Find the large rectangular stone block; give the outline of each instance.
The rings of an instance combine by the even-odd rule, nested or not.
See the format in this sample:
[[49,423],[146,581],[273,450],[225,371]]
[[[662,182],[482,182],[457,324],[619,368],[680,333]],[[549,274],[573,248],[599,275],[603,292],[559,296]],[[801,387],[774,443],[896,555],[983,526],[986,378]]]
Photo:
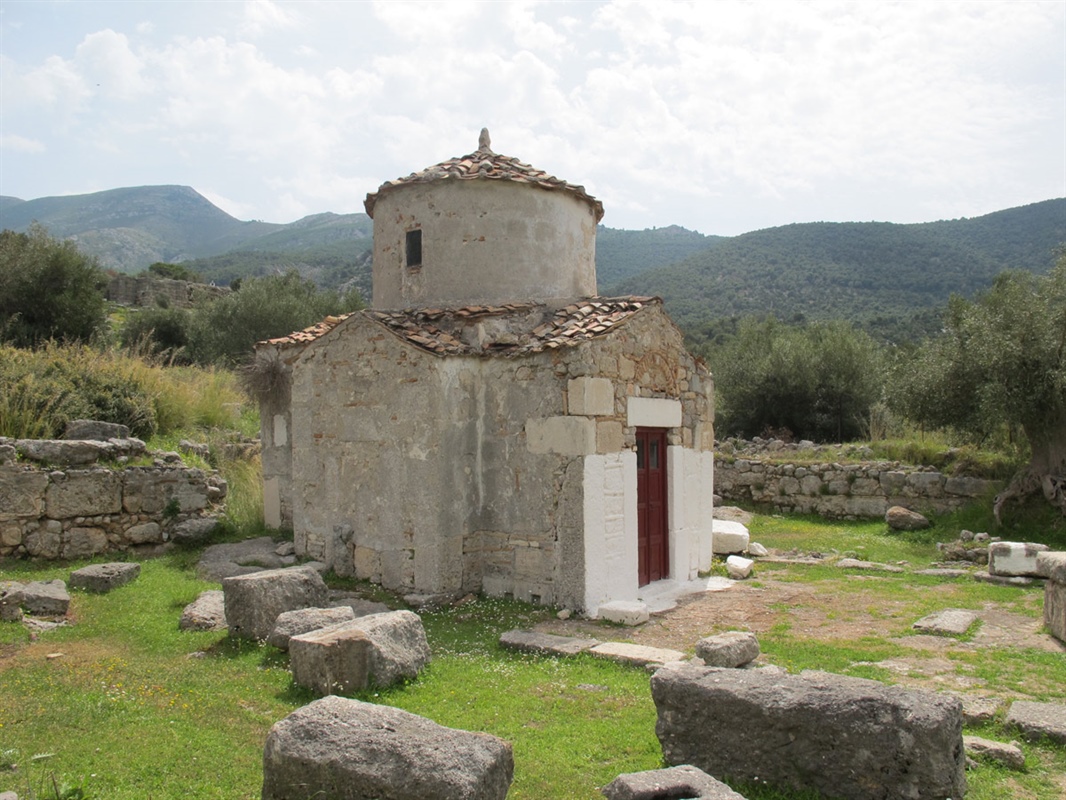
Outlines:
[[1049,579],[1045,584],[1044,605],[1044,622],[1050,633],[1061,642],[1066,643],[1066,584]]
[[104,515],[118,513],[122,506],[122,480],[118,473],[107,470],[95,470],[91,471],[69,471],[64,479],[51,482],[46,492],[46,515],[52,519],[64,519],[72,517]]
[[658,711],[657,731],[667,765],[691,764],[713,775],[725,775],[791,790],[813,790],[841,800],[913,800],[959,798],[966,794],[961,704],[956,698],[883,685],[873,681],[820,673],[786,675],[760,670],[731,670],[686,665],[659,669],[652,678],[652,695]]
[[45,505],[45,494],[49,481],[47,473],[4,468],[0,470],[0,521],[26,517],[36,518],[42,516]]
[[262,800],[292,800],[317,797],[344,800],[505,800],[513,775],[513,756],[510,744],[491,735],[446,728],[430,720],[401,710],[330,695],[298,709],[272,727],[264,747]]

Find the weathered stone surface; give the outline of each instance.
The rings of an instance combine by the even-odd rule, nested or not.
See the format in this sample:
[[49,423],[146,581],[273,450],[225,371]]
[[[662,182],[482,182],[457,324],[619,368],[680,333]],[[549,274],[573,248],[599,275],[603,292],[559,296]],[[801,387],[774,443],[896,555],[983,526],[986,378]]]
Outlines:
[[1024,769],[1025,763],[1025,757],[1020,747],[1014,742],[1008,744],[970,735],[964,735],[963,740],[966,753],[972,757],[978,757],[994,761],[1016,770]]
[[992,542],[989,546],[989,574],[1004,576],[1022,576],[1029,577],[1040,576],[1037,565],[1038,554],[1049,551],[1048,545],[1034,543],[1006,542]]
[[216,631],[226,629],[224,594],[222,590],[209,590],[201,593],[196,600],[185,607],[179,621],[179,629],[187,631]]
[[1045,737],[1061,744],[1066,744],[1066,704],[1033,702],[1027,701],[1014,701],[1011,705],[1005,721],[1007,725],[1017,727],[1027,739],[1036,740]]
[[178,544],[187,545],[200,544],[209,540],[218,527],[220,521],[215,516],[188,519],[174,526],[170,532],[170,539]]
[[712,550],[714,554],[719,555],[746,552],[749,546],[750,536],[747,527],[737,521],[715,519],[712,524]]
[[691,764],[711,774],[727,774],[740,779],[761,781],[780,788],[808,789],[846,800],[866,800],[870,797],[912,799],[962,797],[966,790],[960,702],[956,698],[887,686],[868,680],[818,673],[795,675],[770,674],[762,670],[731,670],[683,665],[657,671],[651,679],[652,693],[658,712],[657,732],[667,764]]
[[141,569],[141,564],[133,562],[114,562],[110,563],[93,565],[84,567],[71,573],[69,584],[71,588],[79,588],[90,592],[105,593],[133,581],[139,576]]
[[963,722],[965,726],[976,726],[992,721],[999,709],[1001,703],[998,699],[990,697],[978,697],[961,695]]
[[162,528],[157,522],[148,522],[132,526],[126,530],[125,537],[130,543],[135,545],[146,544],[155,544],[163,542],[163,535]]
[[599,640],[588,638],[568,637],[542,633],[526,630],[511,630],[502,634],[499,640],[499,644],[506,649],[543,655],[567,656],[583,652],[599,644]]
[[107,547],[107,534],[102,528],[77,526],[67,530],[63,536],[60,551],[61,558],[74,559],[88,558],[106,551]]
[[726,560],[726,567],[728,576],[735,580],[742,580],[751,576],[754,562],[750,559],[735,555],[729,555]]
[[48,474],[42,472],[25,470],[17,468],[0,468],[0,520],[13,519],[20,517],[40,517],[44,510],[44,495],[49,482]]
[[325,606],[328,599],[328,590],[320,575],[315,571],[306,567],[294,567],[286,569],[268,570],[226,578],[222,581],[225,598],[226,616],[230,635],[263,640],[269,636],[279,615],[284,612],[301,608]]
[[607,800],[668,800],[686,798],[697,800],[744,800],[743,796],[701,770],[690,765],[683,765],[669,768],[622,774],[600,790]]
[[741,524],[745,526],[750,525],[754,518],[753,514],[738,507],[732,506],[721,506],[715,505],[713,509],[713,518],[717,520],[733,521]]
[[969,577],[971,572],[965,569],[945,568],[931,568],[929,569],[915,570],[913,574],[948,579],[953,579]]
[[1055,582],[1062,584],[1066,584],[1066,552],[1054,551],[1037,554],[1037,569],[1040,576]]
[[109,456],[112,450],[106,444],[92,441],[37,440],[17,440],[15,446],[25,459],[60,466],[88,465]]
[[884,564],[851,558],[843,558],[836,562],[836,567],[847,569],[856,569],[866,571],[876,571],[894,573],[902,573],[903,569],[900,566]]
[[120,474],[109,470],[98,469],[67,472],[64,479],[50,483],[46,492],[46,513],[49,518],[58,520],[72,517],[104,515],[118,513],[122,507],[122,478]]
[[66,614],[69,608],[70,598],[65,582],[59,579],[46,582],[33,582],[23,585],[23,593],[22,606],[28,613],[44,616],[62,616]]
[[1034,584],[1036,579],[1024,576],[1007,576],[993,575],[989,573],[980,572],[976,572],[971,575],[976,581],[1006,586],[1030,586]]
[[931,525],[926,517],[919,513],[900,506],[891,506],[885,514],[885,520],[889,527],[894,530],[912,531],[927,528]]
[[3,580],[0,584],[0,621],[9,622],[22,620],[23,584],[16,582]]
[[960,635],[965,633],[978,618],[975,613],[961,609],[947,609],[924,617],[913,624],[912,628],[923,633],[938,635]]
[[130,437],[130,430],[128,426],[120,424],[94,420],[77,419],[69,421],[66,426],[63,437],[67,440],[80,440],[107,441],[111,439],[125,439]]
[[[220,581],[230,576],[249,574],[253,572],[261,571],[265,568],[259,559],[278,558],[273,552],[276,545],[270,537],[264,536],[237,542],[222,543],[206,547],[203,552],[197,565],[197,573],[202,579]],[[251,561],[258,562],[259,566],[251,565]],[[275,568],[281,568],[280,563]]]
[[283,650],[287,650],[291,637],[326,627],[340,622],[344,622],[355,618],[355,614],[350,607],[310,608],[299,609],[285,612],[279,615],[271,632],[267,639],[268,644]]
[[649,618],[649,610],[645,603],[637,601],[615,601],[598,606],[597,616],[601,619],[629,626],[634,626],[646,622]]
[[646,666],[650,664],[665,664],[679,661],[685,658],[684,653],[670,649],[653,647],[624,642],[606,642],[593,646],[588,652],[595,656],[637,666]]
[[1049,580],[1045,583],[1044,596],[1044,606],[1043,610],[1044,622],[1052,636],[1062,642],[1066,643],[1066,584],[1053,580]]
[[350,608],[355,617],[360,617],[378,613],[383,613],[391,610],[389,606],[383,603],[363,599],[356,597],[335,597],[333,592],[331,592],[329,606],[333,608]]
[[696,643],[696,656],[702,660],[705,665],[714,667],[737,668],[754,661],[760,655],[760,646],[754,633],[743,631],[730,631],[701,639]]
[[402,679],[414,679],[429,662],[431,655],[424,628],[420,617],[411,611],[399,610],[359,617],[343,625],[350,625],[364,632],[371,642],[370,661],[370,685],[386,686]]
[[370,660],[371,642],[364,632],[344,622],[291,637],[288,646],[291,672],[295,683],[310,689],[320,696],[338,693],[347,694],[363,690],[370,685]]
[[510,744],[491,735],[448,729],[429,720],[398,709],[330,696],[300,708],[272,727],[264,749],[264,778],[261,800],[293,800],[317,796],[337,800],[504,800],[512,780],[514,765]]
[[767,548],[761,544],[756,542],[750,542],[747,551],[749,556],[756,557],[764,557],[769,555],[769,552]]

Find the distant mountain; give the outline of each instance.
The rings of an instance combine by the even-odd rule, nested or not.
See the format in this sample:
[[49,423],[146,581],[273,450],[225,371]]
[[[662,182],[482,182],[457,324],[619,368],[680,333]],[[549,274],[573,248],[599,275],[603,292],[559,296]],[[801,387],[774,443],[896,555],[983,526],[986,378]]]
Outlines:
[[722,241],[726,237],[708,236],[675,225],[666,227],[633,231],[598,227],[596,241],[596,260],[598,284],[601,292],[627,278],[645,271],[680,261],[695,253],[709,248]]
[[116,189],[83,195],[48,197],[0,206],[0,227],[23,231],[35,220],[45,226],[52,235],[72,239],[85,251],[97,256],[105,267],[128,272],[137,271],[156,261],[177,262],[226,251],[273,232],[283,226],[260,222],[242,222],[224,212],[190,187],[180,186],[148,186]]
[[643,272],[615,285],[610,293],[660,295],[675,322],[698,341],[715,335],[723,318],[772,314],[783,320],[846,318],[887,340],[898,341],[918,337],[938,326],[935,310],[944,305],[952,293],[969,296],[989,285],[996,274],[1011,267],[1045,273],[1055,261],[1056,249],[1066,241],[1066,199],[1056,199],[970,219],[907,225],[887,223],[814,223],[786,225],[729,238],[676,264]]
[[[596,259],[599,291],[604,294],[660,295],[677,323],[698,343],[729,327],[729,320],[749,314],[773,314],[784,320],[847,318],[888,341],[916,338],[939,326],[937,311],[953,292],[967,296],[989,285],[993,275],[1010,267],[1045,272],[1055,260],[1055,249],[1066,241],[1066,199],[1059,198],[969,219],[905,225],[889,223],[815,223],[787,225],[731,237],[708,236],[676,226],[635,231],[598,228]],[[54,235],[71,238],[108,268],[135,273],[157,261],[182,262],[206,279],[223,285],[240,278],[294,270],[328,288],[355,287],[370,297],[373,223],[366,214],[315,214],[286,225],[234,219],[188,186],[151,186],[118,189],[86,195],[28,200],[0,196],[0,228],[24,230],[36,219]]]

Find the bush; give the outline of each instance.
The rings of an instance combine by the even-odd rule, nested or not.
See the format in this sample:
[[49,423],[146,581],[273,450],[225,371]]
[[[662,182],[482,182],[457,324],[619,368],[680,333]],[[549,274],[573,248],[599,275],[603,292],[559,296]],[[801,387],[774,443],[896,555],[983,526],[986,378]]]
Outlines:
[[321,291],[313,282],[303,279],[294,270],[284,275],[246,279],[237,290],[193,311],[187,352],[194,363],[234,366],[250,359],[255,343],[261,340],[281,336],[309,326],[328,316],[362,308],[362,300],[355,291],[342,297],[333,291]]
[[121,345],[136,354],[166,361],[173,364],[185,364],[190,362],[187,352],[191,322],[190,313],[184,309],[172,308],[151,308],[131,313],[121,331],[120,337]]
[[26,234],[7,230],[0,232],[0,340],[22,347],[35,347],[49,340],[87,342],[106,328],[106,305],[103,293],[107,278],[93,258],[79,252],[73,243],[51,238],[43,227],[34,224]]

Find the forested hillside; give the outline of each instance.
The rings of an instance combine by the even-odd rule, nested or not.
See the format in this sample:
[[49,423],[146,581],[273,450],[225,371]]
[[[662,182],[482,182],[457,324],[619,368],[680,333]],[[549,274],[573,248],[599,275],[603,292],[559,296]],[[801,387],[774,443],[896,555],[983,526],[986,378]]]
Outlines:
[[919,338],[939,326],[934,310],[944,304],[952,293],[969,296],[989,285],[996,274],[1006,269],[1019,268],[1044,273],[1054,264],[1057,246],[1066,241],[1066,199],[1058,199],[966,220],[908,225],[885,223],[810,223],[771,228],[727,239],[678,263],[642,273],[618,284],[611,293],[660,295],[677,324],[700,342],[721,331],[723,318],[773,314],[783,320],[847,319],[883,339],[898,341]]
[[677,262],[726,240],[725,237],[707,236],[675,225],[638,231],[607,228],[601,225],[597,228],[596,259],[598,286],[601,293],[609,293],[609,289],[625,279],[645,271]]

